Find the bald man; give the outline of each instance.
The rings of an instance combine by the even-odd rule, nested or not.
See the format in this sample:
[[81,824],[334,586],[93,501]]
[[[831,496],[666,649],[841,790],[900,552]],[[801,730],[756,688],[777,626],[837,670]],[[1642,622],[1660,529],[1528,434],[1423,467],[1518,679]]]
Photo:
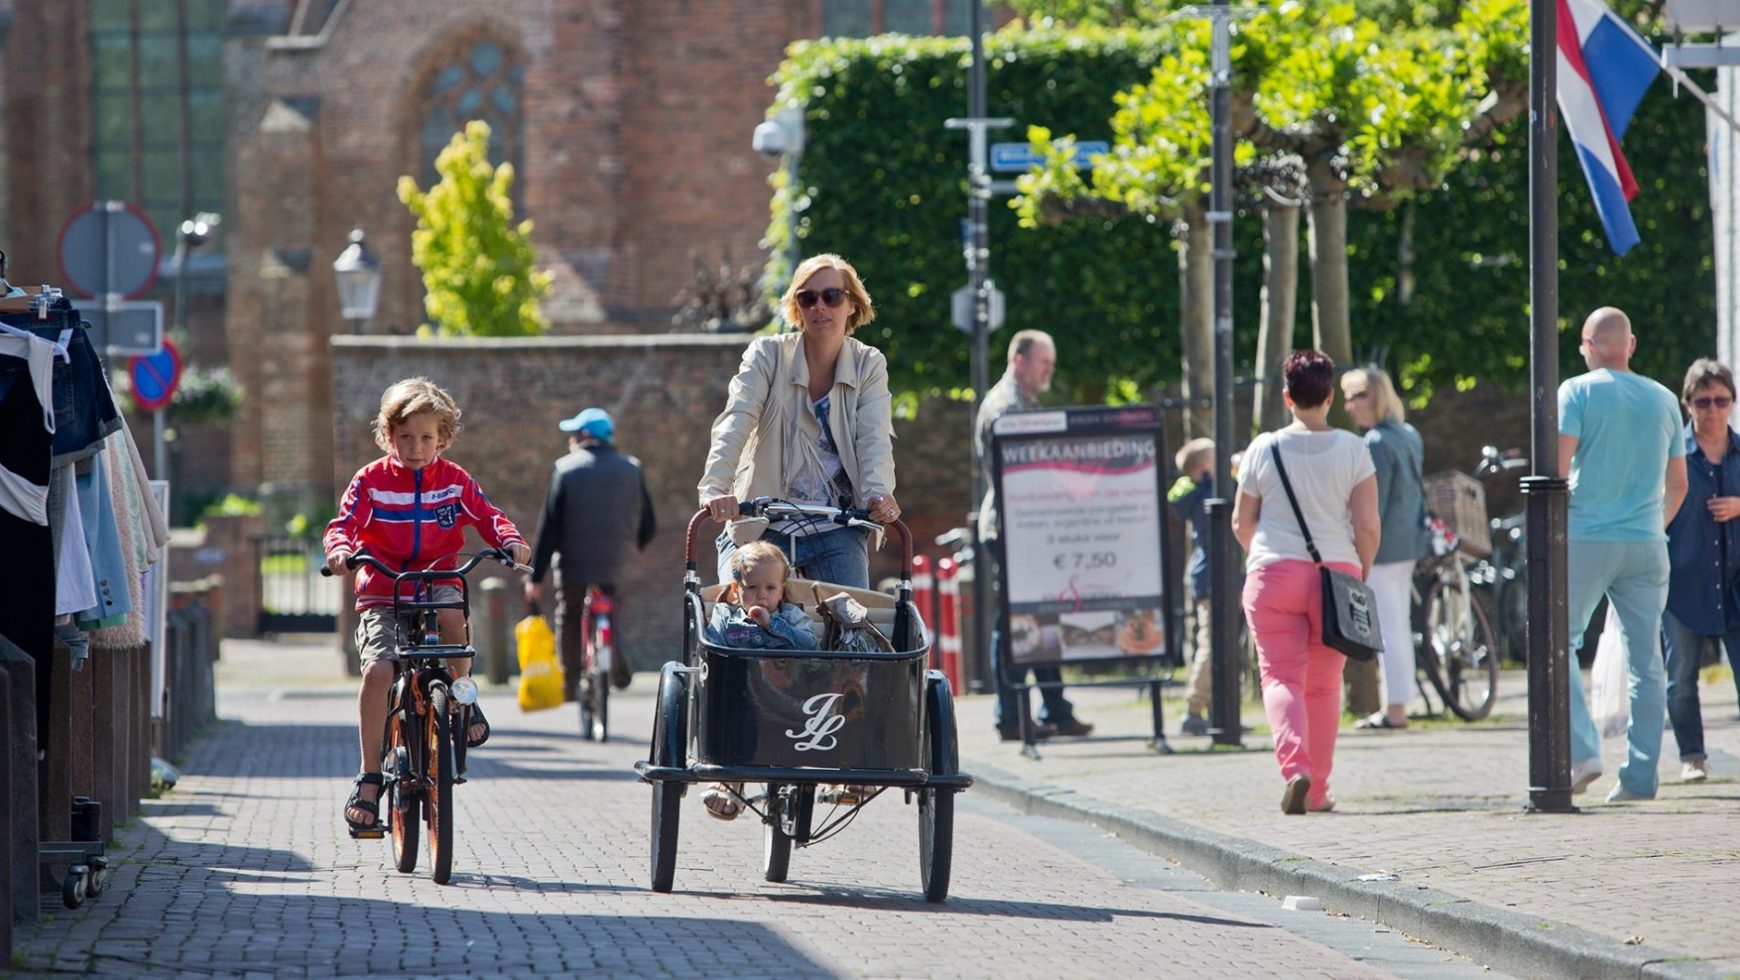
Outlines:
[[[1665,529],[1687,494],[1687,475],[1678,404],[1669,389],[1629,369],[1637,344],[1627,315],[1615,307],[1604,307],[1591,313],[1582,327],[1581,349],[1589,371],[1562,383],[1559,389],[1559,472],[1570,480],[1568,607],[1573,656],[1599,600],[1605,595],[1621,622],[1631,678],[1627,757],[1606,800],[1613,802],[1655,798],[1658,786],[1658,760],[1665,719],[1665,679],[1659,647],[1660,625],[1668,591],[1669,567]],[[1578,669],[1570,675],[1572,793],[1581,793],[1601,775],[1600,739],[1589,712]]]

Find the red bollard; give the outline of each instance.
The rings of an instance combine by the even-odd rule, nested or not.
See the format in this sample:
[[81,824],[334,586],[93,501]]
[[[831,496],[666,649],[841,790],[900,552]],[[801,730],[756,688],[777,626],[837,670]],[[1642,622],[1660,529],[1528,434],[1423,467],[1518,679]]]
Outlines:
[[936,563],[936,574],[938,601],[938,637],[935,643],[941,654],[941,667],[953,690],[960,690],[960,668],[961,638],[959,614],[960,604],[959,584],[957,579],[958,565],[952,558],[944,557]]
[[912,585],[912,600],[926,626],[926,634],[934,640],[936,624],[934,582],[931,567],[931,559],[923,554],[915,554],[912,563],[911,581]]

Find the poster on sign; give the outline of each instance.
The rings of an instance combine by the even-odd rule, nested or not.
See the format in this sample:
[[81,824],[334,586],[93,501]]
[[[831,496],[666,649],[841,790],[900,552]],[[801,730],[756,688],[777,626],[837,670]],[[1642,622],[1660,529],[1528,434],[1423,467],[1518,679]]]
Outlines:
[[1173,631],[1168,605],[1171,562],[1165,529],[1162,473],[1164,441],[1158,410],[1149,405],[1114,408],[1078,408],[1006,414],[993,427],[992,463],[999,504],[999,528],[1005,556],[1000,572],[1001,608],[1012,663],[1021,667],[1067,663],[1142,660],[1165,657]]

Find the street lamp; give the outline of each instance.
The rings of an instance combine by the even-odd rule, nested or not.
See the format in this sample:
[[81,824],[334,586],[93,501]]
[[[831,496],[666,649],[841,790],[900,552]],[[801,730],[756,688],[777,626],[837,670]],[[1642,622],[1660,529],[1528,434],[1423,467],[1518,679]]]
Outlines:
[[379,261],[367,247],[362,229],[353,229],[349,236],[349,244],[332,264],[340,300],[341,315],[346,321],[358,321],[357,333],[363,333],[376,312],[381,277]]
[[783,156],[787,174],[788,197],[787,218],[787,247],[788,275],[795,271],[801,260],[801,251],[798,239],[798,169],[803,151],[805,136],[805,111],[799,106],[788,106],[757,126],[753,132],[752,145],[756,152],[772,157]]
[[[187,312],[188,261],[190,254],[212,241],[222,216],[213,212],[198,212],[192,217],[183,220],[177,228],[174,258],[175,268],[174,297],[175,332],[179,342],[185,343],[188,319]],[[168,479],[165,422],[165,411],[153,412],[154,477]]]

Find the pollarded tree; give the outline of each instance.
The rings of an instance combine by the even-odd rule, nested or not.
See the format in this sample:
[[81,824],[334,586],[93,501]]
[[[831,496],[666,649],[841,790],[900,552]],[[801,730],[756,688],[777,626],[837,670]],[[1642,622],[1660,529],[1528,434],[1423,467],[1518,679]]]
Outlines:
[[550,287],[551,276],[536,269],[530,219],[516,223],[510,192],[514,176],[512,164],[491,165],[488,158],[489,125],[473,120],[438,155],[435,167],[442,178],[425,193],[409,175],[399,178],[398,195],[419,221],[412,235],[412,259],[423,275],[426,312],[439,332],[458,335],[517,336],[542,334],[546,326],[538,302]]
[[[1346,211],[1349,202],[1387,204],[1410,191],[1436,186],[1460,158],[1465,146],[1477,144],[1524,105],[1522,0],[1472,0],[1460,7],[1450,28],[1410,22],[1381,24],[1346,3],[1325,7],[1285,2],[1235,26],[1234,130],[1242,141],[1236,155],[1246,185],[1254,184],[1263,207],[1267,253],[1259,369],[1269,373],[1289,346],[1300,178],[1310,219],[1315,343],[1345,363],[1352,355],[1347,276]],[[1193,37],[1155,71],[1151,82],[1119,94],[1116,117],[1139,120],[1140,125],[1118,127],[1113,152],[1099,159],[1090,181],[1072,180],[1057,172],[1065,158],[1056,158],[1026,186],[1032,195],[1094,195],[1116,206],[1191,219],[1187,203],[1200,198],[1208,154],[1206,30],[1170,22]],[[1062,209],[1040,202],[1023,205],[1029,218],[1086,209],[1078,203]],[[1267,425],[1279,410],[1277,399],[1260,392],[1258,417]],[[1128,10],[1118,6],[1106,16],[1128,18]],[[1096,0],[1077,0],[1075,7],[1092,6]],[[1206,244],[1207,228],[1193,233]],[[1196,330],[1186,318],[1185,337]]]

